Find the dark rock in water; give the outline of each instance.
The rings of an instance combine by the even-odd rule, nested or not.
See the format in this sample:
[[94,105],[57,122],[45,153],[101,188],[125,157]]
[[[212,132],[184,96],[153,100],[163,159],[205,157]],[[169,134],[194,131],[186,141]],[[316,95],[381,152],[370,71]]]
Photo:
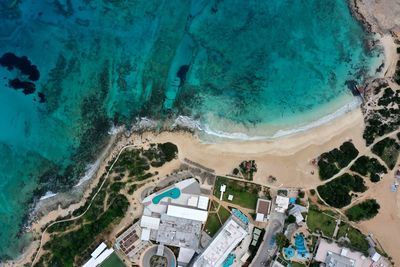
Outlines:
[[184,82],[186,79],[186,75],[188,71],[190,66],[188,65],[182,65],[179,69],[177,73],[177,77],[181,78],[180,79],[180,85],[178,86],[182,86]]
[[39,103],[44,103],[46,101],[45,96],[43,93],[39,92],[38,91]]
[[[18,57],[13,53],[9,52],[4,54],[0,58],[0,65],[6,68],[11,71],[15,68],[19,70],[22,75],[19,75],[19,77],[9,80],[8,86],[16,90],[23,89],[23,93],[26,95],[33,94],[36,90],[36,86],[34,82],[40,78],[40,74],[37,66],[33,65],[29,59],[25,56]],[[42,92],[38,92],[39,102],[44,104],[45,100],[45,96]],[[28,81],[25,80],[27,77]],[[36,101],[36,98],[33,100]],[[3,78],[6,79],[6,77]]]
[[357,86],[358,85],[357,81],[353,80],[347,80],[345,83],[345,84],[351,91],[354,96],[358,96],[360,95],[360,91],[359,93]]
[[40,74],[36,66],[32,64],[30,60],[25,56],[19,57],[14,54],[10,52],[8,52],[3,55],[0,59],[0,65],[7,68],[8,70],[12,70],[15,68],[19,69],[23,75],[28,75],[28,78],[32,81],[36,81],[40,78]]
[[26,95],[34,93],[36,89],[35,84],[31,82],[23,81],[22,81],[17,78],[9,81],[9,86],[15,89],[16,90],[23,89],[23,93]]

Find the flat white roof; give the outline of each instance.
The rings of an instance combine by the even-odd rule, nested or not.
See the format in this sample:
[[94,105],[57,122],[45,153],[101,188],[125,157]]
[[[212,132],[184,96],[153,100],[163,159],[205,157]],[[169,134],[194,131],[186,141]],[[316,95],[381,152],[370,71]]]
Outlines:
[[[328,255],[328,254],[333,253],[339,255],[343,252],[343,248],[339,246],[336,242],[328,243],[325,239],[321,239],[321,240],[314,258],[317,261],[321,262],[325,262]],[[355,261],[354,267],[368,267],[372,265],[372,261],[370,258],[366,258],[362,253],[354,251],[347,250],[346,255],[346,257],[350,258],[351,260]]]
[[275,209],[276,211],[281,213],[285,212],[288,208],[289,204],[289,198],[287,197],[279,196],[279,194],[276,198],[276,202],[275,200],[277,207]]
[[220,188],[221,193],[222,192],[225,192],[226,190],[226,185],[224,184],[222,184]]
[[92,257],[89,261],[84,264],[83,267],[96,267],[98,266],[111,255],[114,251],[114,249],[112,248],[104,250],[97,258]]
[[216,237],[212,241],[196,261],[193,266],[196,267],[204,267],[221,266],[223,262],[227,257],[230,252],[241,242],[248,233],[237,223],[231,218],[227,222]]
[[167,209],[167,215],[176,217],[199,221],[204,222],[207,220],[208,212],[204,210],[201,210],[183,207],[179,206],[169,205]]
[[198,203],[198,197],[196,196],[192,196],[188,198],[187,204],[188,206],[197,207]]
[[150,233],[151,233],[150,229],[144,228],[143,228],[141,232],[141,237],[140,237],[142,241],[149,241],[150,237]]
[[177,261],[183,263],[189,263],[193,256],[195,252],[195,250],[188,248],[181,247],[179,250],[179,253]]
[[107,248],[106,244],[103,242],[91,253],[91,257],[96,258],[103,252],[103,250]]
[[264,222],[264,214],[261,213],[257,213],[256,216],[256,221],[260,222]]
[[106,250],[96,258],[96,263],[99,265],[100,264],[110,256],[114,251],[114,250],[115,249],[111,248]]
[[197,207],[200,209],[207,210],[208,208],[209,198],[204,196],[199,196],[199,199]]
[[142,216],[140,223],[140,226],[143,228],[147,228],[151,229],[158,230],[160,222],[160,218],[156,218],[148,216]]

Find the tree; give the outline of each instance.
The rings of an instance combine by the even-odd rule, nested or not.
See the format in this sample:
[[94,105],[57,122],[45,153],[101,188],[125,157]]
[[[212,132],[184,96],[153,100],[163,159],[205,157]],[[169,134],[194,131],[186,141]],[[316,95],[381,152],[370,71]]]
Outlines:
[[278,233],[277,235],[276,233],[276,242],[279,248],[280,249],[289,245],[289,241],[286,236],[282,233]]
[[297,222],[296,221],[296,220],[295,216],[291,215],[289,215],[289,218],[288,216],[287,221],[289,224]]

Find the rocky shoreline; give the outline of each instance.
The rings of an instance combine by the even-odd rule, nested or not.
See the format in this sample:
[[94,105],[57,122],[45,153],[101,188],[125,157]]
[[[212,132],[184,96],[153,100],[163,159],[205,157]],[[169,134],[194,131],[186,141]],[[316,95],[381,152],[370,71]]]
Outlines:
[[[93,182],[93,177],[99,176],[99,168],[90,180],[84,183],[79,188],[75,188],[70,192],[61,194],[45,201],[49,203],[46,207],[40,206],[46,202],[40,201],[33,203],[29,218],[24,228],[24,231],[30,231],[32,223],[36,222],[45,214],[51,210],[56,209],[61,205],[63,207],[79,202],[87,188],[89,184]],[[349,0],[348,2],[353,15],[363,26],[366,31],[372,34],[373,33],[385,34],[389,33],[393,36],[398,36],[391,31],[387,31],[381,28],[380,25],[375,24],[368,15],[363,14],[361,5],[364,4],[362,0]],[[141,124],[135,124],[140,126],[132,127],[133,130],[124,131],[121,135],[126,137],[132,134],[149,129],[149,127],[140,127],[144,125],[148,126],[151,125],[155,130],[156,126],[150,121],[145,121]],[[104,160],[110,156],[115,149],[115,146],[121,138],[117,137],[107,147],[107,148],[99,158]],[[185,129],[179,124],[176,130],[182,130],[193,131],[193,129]],[[388,0],[392,2],[396,0]]]

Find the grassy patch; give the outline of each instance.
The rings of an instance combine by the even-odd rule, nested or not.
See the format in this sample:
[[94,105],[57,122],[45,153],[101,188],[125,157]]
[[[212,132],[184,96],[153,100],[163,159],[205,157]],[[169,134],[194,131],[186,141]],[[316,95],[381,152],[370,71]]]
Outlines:
[[292,262],[289,264],[293,267],[305,267],[308,266],[304,264],[299,262]]
[[370,199],[362,202],[350,208],[345,212],[347,217],[352,221],[356,221],[365,220],[369,219],[377,215],[380,208],[380,205],[374,199]]
[[101,267],[126,267],[126,266],[120,258],[114,253],[108,257],[100,266]]
[[388,137],[384,139],[375,144],[372,148],[372,152],[381,158],[386,164],[392,170],[395,166],[400,152],[400,145],[395,141],[397,140]]
[[347,166],[352,160],[356,158],[359,152],[351,142],[345,142],[339,148],[336,148],[328,152],[323,153],[320,157],[318,162],[319,170],[319,175],[322,180],[326,180],[330,178],[339,172],[343,168]]
[[324,235],[328,237],[332,237],[336,224],[336,223],[335,219],[325,214],[320,211],[312,209],[310,209],[308,213],[307,220],[307,225],[310,231],[313,232],[322,231]]
[[338,239],[342,237],[347,237],[350,241],[350,242],[349,246],[354,249],[359,251],[365,253],[368,251],[369,245],[367,240],[364,234],[363,234],[358,230],[354,228],[348,224],[342,222],[339,227],[338,233],[336,237]]
[[[224,201],[231,202],[245,208],[255,209],[257,204],[258,194],[261,190],[261,186],[246,182],[239,181],[222,177],[217,177],[215,184],[214,190],[214,194],[218,199],[221,193],[220,190],[220,186],[225,183],[226,187],[226,190],[222,197]],[[233,195],[233,200],[229,201],[228,198],[229,195]]]
[[317,187],[318,192],[323,200],[330,205],[337,208],[341,208],[350,204],[353,197],[348,193],[353,192],[363,192],[368,188],[364,184],[363,178],[357,175],[351,175],[347,173],[323,185]]
[[367,253],[369,246],[369,244],[365,236],[358,230],[352,227],[349,227],[347,234],[348,239],[349,238],[352,247],[364,253]]
[[211,201],[209,212],[210,211],[217,211],[217,209],[219,206],[218,202],[217,202],[214,200]]
[[230,217],[231,213],[227,209],[222,206],[221,205],[218,211],[218,214],[220,218],[222,224],[225,223],[226,220]]
[[368,176],[372,182],[376,182],[380,181],[380,175],[384,173],[387,173],[387,168],[382,165],[379,162],[376,158],[371,158],[367,156],[363,155],[357,159],[351,167],[350,170],[359,173],[359,174],[364,176]]
[[217,214],[215,213],[210,213],[208,217],[204,228],[205,232],[209,234],[212,238],[216,233],[221,227],[222,226]]

